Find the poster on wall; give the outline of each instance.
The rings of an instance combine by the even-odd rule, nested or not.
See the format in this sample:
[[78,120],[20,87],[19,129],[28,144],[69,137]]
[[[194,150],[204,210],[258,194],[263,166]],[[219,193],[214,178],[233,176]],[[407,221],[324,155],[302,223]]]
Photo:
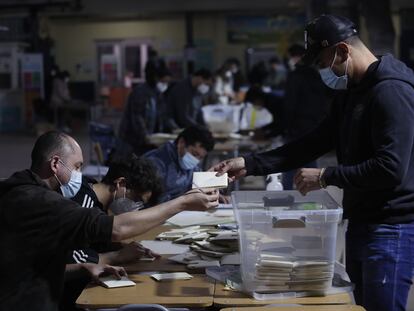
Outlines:
[[101,69],[101,81],[108,84],[113,84],[117,82],[118,80],[118,61],[116,56],[112,54],[103,54],[101,58]]
[[227,38],[229,43],[245,43],[249,44],[272,43],[284,43],[289,44],[294,42],[303,41],[303,30],[306,23],[306,18],[305,14],[288,15],[284,15],[280,15],[272,16],[229,15],[226,20],[227,30]]

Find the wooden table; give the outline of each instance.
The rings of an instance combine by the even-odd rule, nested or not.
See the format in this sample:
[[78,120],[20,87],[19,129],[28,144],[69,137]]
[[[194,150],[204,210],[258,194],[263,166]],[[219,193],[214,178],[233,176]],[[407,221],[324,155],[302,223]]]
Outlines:
[[[256,300],[242,293],[231,291],[225,291],[223,284],[215,282],[203,274],[195,274],[203,271],[187,270],[186,266],[170,262],[165,255],[162,259],[151,262],[138,262],[125,266],[130,279],[138,283],[133,287],[108,289],[95,285],[91,285],[84,290],[76,302],[79,307],[93,309],[118,307],[125,304],[138,303],[146,304],[155,303],[170,307],[208,307],[213,305],[218,307],[243,306],[262,306],[272,304],[283,304],[316,305],[316,309],[288,309],[293,311],[298,310],[336,310],[363,311],[363,309],[349,308],[352,302],[350,294],[340,294],[321,297],[308,297],[277,300]],[[146,275],[135,275],[131,273],[144,271],[187,271],[195,277],[190,280],[179,280],[164,282],[158,282]],[[159,226],[134,239],[138,241],[154,239],[161,232],[169,231],[174,226]],[[274,310],[286,310],[283,306]],[[273,311],[268,308],[260,311]],[[250,311],[248,308],[239,311]],[[257,309],[251,307],[252,311]],[[327,306],[322,309],[322,305]]]
[[348,293],[339,294],[317,297],[312,297],[292,298],[272,300],[256,300],[249,296],[243,293],[239,292],[224,290],[224,285],[220,283],[216,283],[214,295],[214,305],[221,307],[238,306],[262,306],[272,304],[288,304],[311,305],[346,305],[352,303],[351,297]]
[[77,306],[90,309],[105,308],[112,308],[127,304],[160,304],[167,307],[208,307],[213,305],[214,283],[204,275],[192,275],[195,277],[190,280],[156,281],[147,275],[129,275],[130,279],[137,283],[135,286],[129,287],[108,289],[97,285],[90,286],[85,289],[78,298],[76,302]]
[[226,308],[220,310],[222,311],[365,311],[364,307],[352,305],[328,305],[326,306],[290,306],[282,307],[284,306],[266,307],[242,307]]

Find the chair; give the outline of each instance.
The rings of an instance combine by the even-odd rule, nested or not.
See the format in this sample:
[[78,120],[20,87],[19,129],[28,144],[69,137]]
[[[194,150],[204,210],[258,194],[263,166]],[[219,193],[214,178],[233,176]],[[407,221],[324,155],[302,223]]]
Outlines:
[[168,309],[163,306],[156,304],[128,304],[130,305],[125,305],[119,308],[118,307],[118,311],[169,311],[169,309]]
[[112,150],[115,146],[115,142],[116,142],[114,130],[112,126],[96,122],[89,122],[89,131],[91,146],[91,159],[93,158],[92,153],[93,150],[97,151],[96,148],[96,144],[98,143],[100,148],[100,152],[97,152],[99,158],[95,160],[100,161],[106,162]]

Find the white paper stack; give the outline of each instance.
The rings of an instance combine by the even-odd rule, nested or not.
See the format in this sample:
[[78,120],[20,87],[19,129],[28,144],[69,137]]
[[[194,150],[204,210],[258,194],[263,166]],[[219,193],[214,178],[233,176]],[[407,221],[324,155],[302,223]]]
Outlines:
[[261,284],[256,290],[256,292],[293,291],[313,291],[324,290],[330,286],[334,269],[333,263],[317,258],[307,258],[305,259],[292,256],[288,254],[265,253],[261,253],[256,264],[255,279]]
[[224,174],[220,176],[216,176],[217,172],[194,172],[193,175],[193,183],[192,187],[193,189],[198,188],[227,188],[228,184],[228,177],[227,173]]

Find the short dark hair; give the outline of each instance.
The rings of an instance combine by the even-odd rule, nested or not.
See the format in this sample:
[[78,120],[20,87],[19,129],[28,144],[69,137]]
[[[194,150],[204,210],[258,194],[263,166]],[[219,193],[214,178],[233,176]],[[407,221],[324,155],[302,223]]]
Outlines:
[[200,144],[207,152],[212,151],[214,147],[215,141],[212,134],[207,128],[200,126],[192,126],[185,128],[178,136],[176,140],[177,143],[180,138],[183,138],[187,146],[188,145],[195,145],[196,143],[200,143]]
[[262,89],[260,86],[253,86],[251,87],[250,87],[246,94],[245,99],[246,102],[250,102],[252,103],[258,100],[266,101],[265,100],[266,94]]
[[103,177],[102,182],[108,185],[112,185],[115,180],[121,177],[124,177],[126,181],[126,187],[140,193],[151,191],[152,195],[150,201],[150,205],[157,202],[158,198],[162,193],[162,182],[160,176],[159,176],[155,167],[151,162],[151,161],[145,158],[132,155],[129,159],[121,161],[120,158],[110,164],[107,174]]
[[269,59],[269,64],[280,64],[281,62],[280,58],[278,56],[274,56]]
[[198,76],[204,79],[204,80],[208,80],[212,78],[212,74],[210,70],[203,68],[202,68],[198,70],[192,75],[194,76]]
[[50,131],[45,133],[38,137],[32,150],[31,155],[31,169],[36,169],[40,168],[42,164],[48,161],[52,156],[56,154],[63,158],[66,158],[69,152],[75,152],[73,145],[70,141],[70,136],[62,132],[56,131]]

